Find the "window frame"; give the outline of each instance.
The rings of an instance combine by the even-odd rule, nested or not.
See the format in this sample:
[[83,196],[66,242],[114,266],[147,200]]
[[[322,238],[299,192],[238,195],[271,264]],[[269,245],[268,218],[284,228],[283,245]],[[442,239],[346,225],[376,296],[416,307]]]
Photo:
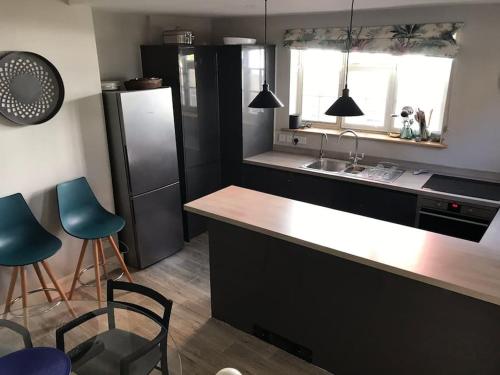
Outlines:
[[[346,118],[336,117],[335,121],[329,122],[314,120],[310,120],[302,118],[302,122],[315,128],[339,130],[350,129],[358,130],[366,133],[381,134],[396,132],[400,133],[400,127],[397,127],[397,118],[393,116],[397,111],[398,86],[397,78],[398,74],[398,65],[396,64],[391,68],[386,103],[385,117],[383,126],[376,128],[372,126],[361,124],[347,124]],[[295,109],[296,113],[302,115],[304,74],[303,57],[303,50],[299,49],[294,49],[298,52],[298,65],[296,81],[296,92],[294,93]],[[443,109],[441,126],[440,131],[443,132],[447,129],[447,123],[448,119],[451,81],[453,76],[454,61],[452,61],[450,68],[449,78],[443,90],[442,97]],[[340,97],[345,85],[345,78],[347,66],[347,55],[345,52],[342,57],[342,66],[340,70],[339,86],[337,95]],[[291,64],[292,60],[291,55],[293,49],[290,49],[290,71],[292,74]],[[350,72],[354,71],[357,67],[350,65]],[[377,68],[376,63],[371,68]],[[364,68],[364,66],[360,69],[367,69],[371,67]]]

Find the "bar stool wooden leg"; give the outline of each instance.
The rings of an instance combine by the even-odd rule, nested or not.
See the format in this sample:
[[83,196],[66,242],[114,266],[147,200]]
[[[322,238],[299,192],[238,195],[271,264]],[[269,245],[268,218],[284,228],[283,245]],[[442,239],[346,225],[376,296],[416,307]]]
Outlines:
[[70,291],[68,295],[68,299],[71,300],[73,296],[74,290],[75,289],[78,278],[80,272],[86,249],[88,242],[89,241],[85,239],[82,246],[80,254],[75,272]]
[[6,297],[4,310],[4,314],[10,312],[10,304],[12,299],[15,286],[17,280],[17,276],[19,271],[19,266],[18,268],[17,266],[12,268],[10,285],[9,286],[8,292]]
[[27,308],[28,304],[28,303],[27,282],[25,269],[24,266],[20,266],[20,277],[21,281],[22,297],[22,305],[24,309]]
[[99,260],[99,252],[97,240],[94,240],[93,243],[94,268],[95,272],[95,282],[96,286],[97,298],[99,305],[100,308],[101,306],[101,286]]
[[38,263],[34,263],[33,266],[35,270],[37,276],[43,289],[44,289],[44,292],[49,303],[52,302],[52,298],[49,291],[48,290],[47,285],[42,274],[39,266]]
[[118,248],[112,236],[107,237],[107,238],[111,245],[113,249],[115,254],[118,259],[122,269],[126,276],[129,281],[129,282],[133,282],[133,280],[124,261]]
[[76,316],[75,312],[68,300],[63,290],[59,284],[47,262],[45,260],[41,262],[41,263],[48,275],[57,291],[61,298],[65,303],[68,309],[74,318]]
[[102,240],[98,238],[97,242],[100,256],[103,268],[104,274],[107,280],[108,274],[107,269],[106,260],[103,247]]

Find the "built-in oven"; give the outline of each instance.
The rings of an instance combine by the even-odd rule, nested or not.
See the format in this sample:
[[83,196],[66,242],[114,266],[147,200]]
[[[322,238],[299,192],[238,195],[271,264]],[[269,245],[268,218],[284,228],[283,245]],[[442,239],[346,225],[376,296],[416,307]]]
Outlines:
[[420,196],[418,204],[417,227],[424,230],[451,236],[472,241],[479,242],[485,233],[498,210],[497,208],[466,203],[458,201],[424,197]]

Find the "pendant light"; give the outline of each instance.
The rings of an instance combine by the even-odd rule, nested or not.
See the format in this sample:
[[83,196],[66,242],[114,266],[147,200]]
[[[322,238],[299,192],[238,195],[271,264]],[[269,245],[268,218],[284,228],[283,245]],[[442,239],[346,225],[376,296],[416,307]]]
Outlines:
[[265,35],[264,54],[264,78],[263,89],[259,93],[253,100],[249,105],[250,108],[280,108],[284,106],[277,96],[271,91],[267,82],[266,56],[267,44],[267,0],[263,0],[265,1],[265,15],[264,19],[265,23],[264,30]]
[[349,95],[348,83],[349,65],[349,61],[350,53],[352,46],[353,12],[354,14],[354,0],[352,0],[349,29],[348,33],[347,56],[347,61],[345,81],[345,86],[342,93],[342,96],[335,101],[331,107],[325,112],[326,115],[342,117],[360,116],[364,115],[364,114],[355,102]]

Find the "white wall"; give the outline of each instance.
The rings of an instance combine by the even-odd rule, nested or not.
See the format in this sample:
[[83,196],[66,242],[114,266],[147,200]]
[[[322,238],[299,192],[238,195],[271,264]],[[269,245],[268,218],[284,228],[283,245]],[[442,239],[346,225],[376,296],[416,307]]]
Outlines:
[[[488,171],[500,172],[500,48],[498,48],[500,37],[500,5],[475,5],[473,6],[443,6],[363,11],[356,12],[354,22],[358,25],[378,25],[454,21],[462,21],[466,24],[460,35],[462,51],[455,61],[449,100],[449,131],[446,141],[449,146],[447,150],[431,150],[427,148],[405,146],[362,140],[360,146],[362,151],[372,156]],[[289,100],[289,50],[280,46],[285,29],[306,27],[344,26],[347,22],[347,12],[334,13],[310,14],[269,17],[269,41],[277,45],[277,94],[287,107]],[[216,19],[213,23],[213,40],[218,40],[225,35],[236,35],[263,39],[262,17],[235,17]],[[288,108],[276,111],[276,129],[288,126]],[[338,145],[335,141],[329,143],[328,149],[347,153],[351,148],[351,144]],[[319,135],[308,135],[307,148],[319,149]]]
[[140,53],[140,45],[149,43],[149,16],[140,14],[116,13],[94,10],[93,17],[101,80],[119,80],[121,81],[142,76]]
[[[62,249],[49,261],[56,275],[62,277],[74,272],[82,241],[68,237],[60,228],[57,212],[55,185],[60,182],[82,176],[86,176],[102,204],[109,209],[113,209],[113,201],[107,145],[100,90],[100,82],[91,10],[85,6],[70,6],[59,0],[16,0],[2,3],[0,15],[0,45],[2,51],[17,50],[32,51],[45,57],[57,67],[64,81],[66,96],[60,112],[48,122],[37,126],[15,126],[0,116],[0,197],[19,192],[23,194],[34,213],[44,226],[63,241]],[[9,271],[3,267],[0,271],[0,292],[1,304],[8,285]],[[28,270],[30,287],[39,287],[34,282],[31,266]]]
[[162,44],[162,31],[177,28],[193,31],[196,44],[208,44],[211,40],[211,19],[207,17],[195,17],[160,14],[156,15],[136,14],[98,10],[94,10],[93,15],[100,72],[102,80],[125,80],[137,77],[142,77],[142,72],[140,54],[140,44]]

